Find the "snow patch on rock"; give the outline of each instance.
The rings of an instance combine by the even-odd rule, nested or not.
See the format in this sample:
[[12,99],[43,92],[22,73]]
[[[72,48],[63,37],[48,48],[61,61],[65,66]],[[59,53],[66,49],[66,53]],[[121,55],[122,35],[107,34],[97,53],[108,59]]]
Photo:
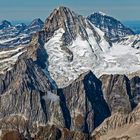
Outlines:
[[0,74],[2,74],[6,71],[10,70],[14,64],[15,64],[18,59],[18,57],[22,54],[24,54],[22,53],[26,51],[22,49],[24,48],[22,47],[17,47],[19,48],[9,49],[5,51],[1,51],[0,54]]

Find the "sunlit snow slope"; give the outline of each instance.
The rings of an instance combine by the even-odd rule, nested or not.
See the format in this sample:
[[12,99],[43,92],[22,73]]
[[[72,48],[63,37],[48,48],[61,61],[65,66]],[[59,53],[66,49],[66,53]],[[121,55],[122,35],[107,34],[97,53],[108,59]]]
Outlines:
[[[64,52],[61,47],[61,38],[63,33],[64,33],[63,29],[58,29],[60,30],[56,31],[52,39],[49,40],[45,45],[46,50],[49,55],[49,70],[52,76],[59,86],[59,83],[63,83],[64,85],[68,82],[72,81],[73,80],[80,74],[86,71],[91,70],[98,76],[100,76],[103,74],[127,74],[140,70],[140,50],[138,49],[133,48],[130,46],[125,45],[115,44],[111,47],[107,46],[106,42],[102,42],[102,49],[104,46],[104,51],[99,51],[99,46],[94,39],[94,37],[89,31],[89,42],[85,40],[82,40],[80,36],[78,36],[76,40],[69,46],[67,46],[73,54],[73,61],[69,62],[67,58],[67,53]],[[62,85],[60,84],[60,86],[64,86]]]
[[129,73],[134,72],[140,70],[140,50],[133,48],[129,46],[125,45],[114,44],[112,48],[107,52],[103,54],[101,54],[101,60],[99,65],[92,70],[96,73],[95,74],[99,76],[103,74],[131,74]]
[[[63,86],[78,77],[78,75],[86,71],[90,70],[94,70],[94,67],[98,67],[99,64],[101,59],[99,54],[102,54],[103,52],[107,52],[110,47],[110,46],[102,37],[104,36],[100,36],[101,38],[101,42],[100,40],[99,45],[95,39],[93,32],[89,29],[88,28],[86,29],[88,34],[88,40],[83,40],[79,34],[76,39],[68,46],[63,46],[62,48],[62,43],[61,39],[64,32],[65,31],[61,28],[55,32],[53,37],[45,44],[45,48],[49,56],[48,59],[49,63],[49,67],[48,67],[52,77],[57,82],[58,86]],[[63,48],[67,49],[71,52],[72,58],[73,56],[72,61],[69,61],[68,56],[69,58],[69,53],[66,53],[64,49]],[[99,35],[102,35],[101,32],[100,30]]]
[[[59,87],[63,87],[67,85],[72,81],[77,78],[80,74],[89,70],[92,70],[95,75],[99,77],[103,74],[128,74],[140,70],[140,50],[132,47],[131,45],[127,45],[123,42],[111,43],[106,40],[105,33],[98,28],[93,25],[88,19],[82,18],[73,12],[66,8],[59,8],[55,10],[48,19],[46,23],[46,29],[49,33],[55,31],[51,37],[49,35],[49,40],[46,42],[44,47],[48,55],[48,61],[47,66],[51,76]],[[61,15],[67,19],[62,19],[60,20],[56,17]],[[67,41],[70,43],[67,44],[64,42],[66,38],[72,39]],[[75,38],[72,37],[73,33]],[[126,41],[130,42],[131,39]]]

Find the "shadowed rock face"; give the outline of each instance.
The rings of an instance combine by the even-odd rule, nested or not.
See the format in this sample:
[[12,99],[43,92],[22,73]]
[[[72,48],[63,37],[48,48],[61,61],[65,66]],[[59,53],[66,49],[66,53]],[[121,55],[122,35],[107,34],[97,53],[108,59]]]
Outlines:
[[95,77],[91,71],[88,72],[83,74],[76,80],[73,83],[66,87],[58,90],[58,95],[60,96],[61,102],[61,106],[63,110],[63,114],[65,121],[65,125],[72,130],[76,130],[81,131],[88,133],[89,133],[95,128],[106,118],[110,115],[110,112],[108,106],[103,97],[103,95],[101,89],[101,82]]
[[133,77],[130,81],[131,92],[134,102],[135,107],[140,101],[140,77],[137,76]]
[[[111,116],[104,120],[104,122],[98,127],[93,131],[93,135],[95,136],[96,140],[97,138],[103,140],[107,138],[107,137],[111,139],[133,139],[133,137],[137,137],[137,139],[139,139],[140,137],[139,135],[137,136],[137,132],[135,132],[139,127],[139,123],[140,119],[139,115],[140,111],[139,98],[139,77],[137,76],[129,80],[126,76],[122,75],[102,75],[100,79],[102,82],[102,88],[104,97],[109,107],[111,112]],[[117,136],[120,135],[120,137]],[[123,134],[124,132],[124,136]]]

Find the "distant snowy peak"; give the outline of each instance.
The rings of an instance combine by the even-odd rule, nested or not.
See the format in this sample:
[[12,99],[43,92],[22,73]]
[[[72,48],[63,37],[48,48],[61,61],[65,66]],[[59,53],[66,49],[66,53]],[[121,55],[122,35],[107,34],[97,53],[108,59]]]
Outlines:
[[3,50],[0,50],[0,74],[2,74],[6,72],[7,71],[8,71],[13,68],[14,65],[18,59],[18,57],[22,55],[26,50],[26,48],[19,46],[20,47],[11,48]]
[[42,30],[44,26],[44,22],[39,18],[35,19],[27,26],[27,27],[25,31],[27,34],[33,34],[34,33]]
[[101,12],[96,12],[98,13],[94,13],[87,17],[88,20],[90,20],[90,22],[100,29],[105,33],[106,37],[108,37],[111,41],[115,41],[119,39],[128,35],[134,35],[134,32],[130,29],[124,26],[121,22],[116,19]]
[[44,24],[44,23],[40,18],[36,18],[38,19],[34,19],[30,24],[29,27],[38,26],[36,25],[40,26],[43,26]]
[[10,22],[6,20],[3,20],[0,24],[0,30],[3,29],[5,29],[12,26]]

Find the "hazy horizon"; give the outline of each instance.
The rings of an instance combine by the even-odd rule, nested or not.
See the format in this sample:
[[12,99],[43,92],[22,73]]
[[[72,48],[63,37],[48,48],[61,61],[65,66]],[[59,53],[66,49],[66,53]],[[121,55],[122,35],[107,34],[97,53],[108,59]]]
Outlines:
[[122,21],[131,20],[140,20],[140,14],[139,16],[140,10],[140,1],[136,0],[119,0],[115,1],[109,0],[104,1],[102,0],[96,0],[94,1],[90,0],[86,1],[76,0],[77,1],[71,0],[72,1],[64,0],[39,0],[41,1],[33,0],[26,0],[22,1],[18,0],[8,0],[0,0],[1,1],[0,8],[0,18],[1,20],[20,21],[31,21],[36,18],[40,18],[43,20],[45,20],[48,16],[53,10],[53,9],[58,7],[60,6],[64,6],[68,7],[77,13],[78,13],[85,16],[92,14],[90,13],[101,11]]
[[[4,20],[6,20],[10,22],[14,25],[20,23],[30,24],[33,20],[39,18],[44,22],[46,20],[41,19],[40,17],[36,17],[36,18],[29,20],[31,19],[27,20],[10,20],[4,19],[0,21],[0,22]],[[140,25],[140,20],[120,20],[121,22],[127,24],[127,23],[130,24],[128,23],[132,24],[130,23],[134,24],[132,23]],[[118,18],[117,20],[119,20]],[[112,15],[112,17],[113,17],[113,16]],[[47,18],[47,17],[46,16],[46,18]],[[115,18],[115,17],[114,16],[114,18]]]

